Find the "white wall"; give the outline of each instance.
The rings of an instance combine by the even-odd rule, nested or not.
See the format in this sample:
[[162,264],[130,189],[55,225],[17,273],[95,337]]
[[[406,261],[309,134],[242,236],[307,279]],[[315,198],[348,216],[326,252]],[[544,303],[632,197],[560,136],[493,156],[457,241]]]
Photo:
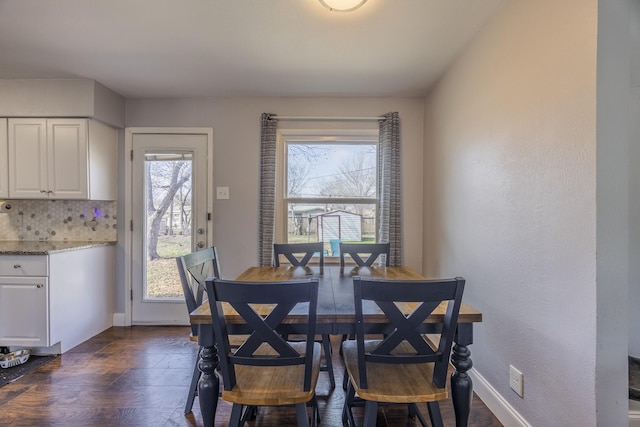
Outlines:
[[0,79],[0,117],[93,117],[114,127],[120,128],[124,126],[125,104],[124,98],[98,82],[90,79]]
[[[214,244],[218,247],[224,278],[234,278],[247,267],[257,263],[258,185],[260,114],[266,112],[286,116],[345,116],[349,117],[376,116],[398,110],[401,122],[403,191],[404,255],[406,264],[419,271],[422,269],[422,225],[423,209],[421,201],[423,192],[422,166],[423,152],[423,100],[408,98],[199,98],[195,99],[161,99],[127,100],[126,127],[212,127],[214,142],[214,186],[230,186],[230,200],[214,200]],[[366,127],[377,127],[377,122],[341,123],[336,124],[317,122],[311,126],[318,128],[335,126]],[[282,121],[279,126],[283,128],[300,127],[302,123]],[[118,310],[124,311],[123,301],[118,301]],[[124,288],[121,280],[117,288]]]
[[629,212],[630,177],[629,173],[630,99],[630,23],[629,14],[631,1],[626,0],[600,0],[598,4],[597,95],[597,163],[596,167],[597,179],[597,286],[596,363],[596,414],[598,426],[628,425],[628,350],[629,319],[628,315],[630,227]]
[[640,87],[636,86],[632,91],[632,97],[631,114],[634,119],[633,122],[629,158],[635,161],[629,169],[630,177],[630,232],[629,237],[630,241],[629,280],[629,355],[640,359],[640,313],[640,169],[636,166],[640,161],[640,120]]
[[637,166],[640,162],[640,112],[640,2],[631,2],[631,81],[631,104],[630,113],[632,125],[630,131],[630,153],[629,158],[631,162],[629,170],[630,178],[630,259],[629,266],[630,270],[629,291],[629,355],[640,359],[640,307],[640,170]]
[[[467,49],[426,100],[425,129],[425,269],[428,275],[463,276],[468,280],[464,298],[483,312],[483,323],[475,328],[475,342],[471,349],[475,369],[522,419],[534,426],[596,425],[596,315],[597,311],[596,230],[596,60],[597,0],[523,0],[508,2]],[[516,395],[508,386],[509,363],[524,373],[524,399]],[[619,416],[606,425],[623,425]]]

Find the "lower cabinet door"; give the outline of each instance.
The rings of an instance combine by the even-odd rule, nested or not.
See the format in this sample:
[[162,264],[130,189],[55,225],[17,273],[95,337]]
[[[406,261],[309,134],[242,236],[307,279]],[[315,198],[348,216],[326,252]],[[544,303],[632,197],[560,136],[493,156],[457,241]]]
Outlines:
[[48,279],[44,277],[14,277],[0,276],[0,346],[11,346],[40,347],[49,345],[48,317]]

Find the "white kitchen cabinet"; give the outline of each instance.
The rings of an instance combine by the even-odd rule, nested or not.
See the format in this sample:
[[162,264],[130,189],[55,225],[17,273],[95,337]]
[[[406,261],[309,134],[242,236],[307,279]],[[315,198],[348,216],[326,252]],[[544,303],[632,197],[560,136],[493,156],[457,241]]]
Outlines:
[[47,301],[47,277],[0,277],[0,343],[10,343],[17,346],[32,347],[41,347],[48,346]]
[[8,183],[8,150],[7,119],[0,118],[0,198],[9,198]]
[[55,252],[48,255],[0,255],[0,346],[33,348],[37,354],[57,354],[65,352],[113,325],[114,299],[114,245],[99,245],[98,246],[75,250]]
[[86,119],[39,119],[8,119],[8,143],[9,197],[19,199],[72,199],[95,200],[115,200],[117,196],[117,130],[94,120]]
[[2,256],[0,260],[0,345],[9,345],[29,347],[41,347],[49,345],[48,310],[47,256],[35,256],[26,258],[22,256]]

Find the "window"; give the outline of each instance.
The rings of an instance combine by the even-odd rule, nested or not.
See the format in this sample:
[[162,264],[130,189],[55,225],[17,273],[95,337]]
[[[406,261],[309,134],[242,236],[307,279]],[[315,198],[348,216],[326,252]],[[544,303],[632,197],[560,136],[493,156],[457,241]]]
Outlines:
[[276,234],[278,241],[292,243],[321,241],[325,243],[325,256],[338,256],[338,242],[377,242],[377,147],[378,140],[377,131],[361,131],[359,135],[335,132],[330,135],[326,133],[319,135],[281,135],[280,141],[279,172]]

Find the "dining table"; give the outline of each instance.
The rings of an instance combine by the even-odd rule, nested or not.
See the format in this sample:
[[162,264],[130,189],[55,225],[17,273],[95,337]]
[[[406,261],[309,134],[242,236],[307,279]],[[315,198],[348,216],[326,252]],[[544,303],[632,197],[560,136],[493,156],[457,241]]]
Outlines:
[[[234,280],[250,282],[263,282],[284,281],[312,277],[318,277],[319,283],[316,332],[320,334],[351,335],[355,334],[355,310],[353,288],[353,276],[370,277],[391,280],[425,280],[425,277],[406,266],[375,266],[367,267],[327,265],[321,266],[294,267],[290,266],[268,267],[249,267]],[[467,372],[472,366],[469,347],[473,342],[473,323],[482,322],[482,313],[463,301],[461,306],[452,350],[451,363],[454,369],[450,381],[450,388],[457,427],[467,427],[472,398],[472,381]],[[214,426],[220,384],[216,369],[219,361],[214,337],[211,313],[208,301],[189,314],[191,323],[198,325],[198,341],[201,348],[198,366],[202,373],[198,385],[198,395],[204,426]],[[363,307],[366,324],[380,325],[380,332],[384,332],[384,326],[387,321],[383,313],[373,305]],[[425,333],[436,332],[439,324],[444,317],[445,310],[444,303],[434,311],[425,323]],[[296,333],[296,325],[304,325],[306,320],[302,306],[299,313],[294,309],[283,322],[290,328],[287,333]],[[238,323],[238,330],[231,333],[244,333],[240,316],[232,310],[225,309],[225,320],[231,324]],[[370,333],[379,332],[371,328]]]

